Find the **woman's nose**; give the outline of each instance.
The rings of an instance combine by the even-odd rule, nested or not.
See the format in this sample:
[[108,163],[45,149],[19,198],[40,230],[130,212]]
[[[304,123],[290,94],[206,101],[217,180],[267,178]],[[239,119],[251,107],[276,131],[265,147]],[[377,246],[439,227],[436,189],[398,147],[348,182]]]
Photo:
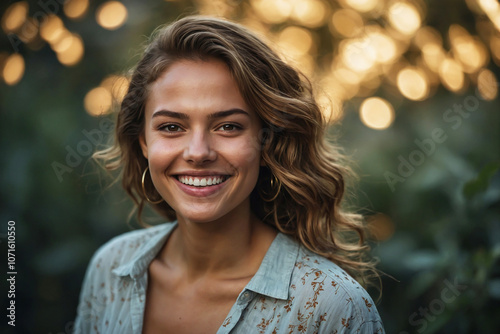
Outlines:
[[202,164],[216,160],[216,153],[213,149],[209,139],[209,135],[202,131],[193,131],[191,135],[188,139],[183,155],[183,157],[186,161],[197,164]]

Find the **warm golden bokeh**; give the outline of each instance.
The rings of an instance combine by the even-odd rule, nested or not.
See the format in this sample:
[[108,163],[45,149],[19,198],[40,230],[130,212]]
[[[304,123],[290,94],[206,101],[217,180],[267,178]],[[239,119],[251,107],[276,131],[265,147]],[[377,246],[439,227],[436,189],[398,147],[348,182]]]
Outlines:
[[14,85],[18,83],[22,78],[24,74],[25,70],[25,65],[24,58],[19,54],[11,54],[5,61],[2,72],[2,76],[4,81],[9,85]]
[[293,56],[301,56],[305,54],[309,53],[313,45],[313,38],[311,32],[307,29],[295,26],[289,26],[284,29],[279,33],[278,38],[278,45],[285,53],[289,53]]
[[300,0],[296,2],[292,12],[291,17],[300,23],[300,24],[310,28],[315,28],[323,25],[326,20],[327,16],[327,9],[325,5],[322,1],[318,0]]
[[86,13],[89,7],[89,1],[87,0],[68,0],[64,2],[64,6],[63,8],[65,15],[69,18],[74,19],[78,19],[84,16]]
[[360,108],[360,116],[363,123],[368,127],[378,130],[382,130],[387,128],[393,123],[395,115],[393,106],[387,100],[377,97],[372,97],[364,100]]
[[429,44],[424,45],[422,49],[422,55],[426,66],[431,70],[437,74],[441,65],[444,60],[445,60],[446,56],[444,51],[440,45],[432,43],[427,43]]
[[402,95],[411,100],[419,101],[426,99],[430,91],[429,87],[429,83],[425,73],[420,69],[416,67],[407,67],[399,72],[397,78],[397,84],[398,88]]
[[469,73],[473,73],[477,71],[485,65],[489,59],[486,48],[480,41],[469,34],[466,29],[459,25],[455,24],[450,26],[449,31],[449,38],[452,45],[452,49],[455,59],[460,62],[463,67],[464,72]]
[[439,74],[442,84],[448,89],[453,92],[457,92],[463,89],[465,84],[465,78],[462,66],[456,61],[452,59],[448,58],[441,63],[439,70]]
[[416,7],[408,2],[401,1],[397,1],[392,3],[388,9],[387,15],[390,23],[396,30],[405,35],[410,36],[414,34],[420,27],[421,23],[421,18],[419,13]]
[[118,1],[109,1],[100,5],[96,12],[96,19],[99,25],[106,29],[110,30],[114,30],[119,28],[125,23],[128,16],[128,12],[126,7],[122,3]]
[[52,44],[57,42],[62,36],[66,30],[62,21],[57,15],[51,14],[45,18],[45,22],[40,28],[40,36],[46,41]]
[[63,65],[68,66],[72,66],[76,64],[83,58],[84,52],[84,46],[83,41],[80,36],[75,34],[71,34],[66,37],[61,42],[55,50],[57,53],[57,58]]
[[373,10],[380,4],[380,0],[344,0],[340,1],[342,2],[354,9],[360,12],[368,12]]
[[496,0],[477,0],[479,6],[488,17],[491,21],[497,30],[500,31],[500,5],[498,1]]
[[339,49],[341,56],[342,61],[345,66],[354,71],[364,72],[369,70],[375,65],[377,54],[375,47],[365,38],[345,40],[340,44]]
[[477,80],[477,84],[479,93],[483,99],[490,101],[494,100],[498,95],[498,81],[493,72],[487,69],[483,69],[479,74]]
[[[280,55],[306,75],[324,84],[325,94],[318,94],[323,102],[334,101],[334,107],[326,107],[325,115],[341,116],[342,104],[354,98],[364,99],[377,94],[383,89],[383,94],[390,92],[413,101],[422,101],[434,95],[441,85],[453,93],[463,93],[470,83],[477,87],[480,95],[487,101],[497,98],[497,87],[492,88],[491,80],[496,80],[493,72],[487,69],[491,61],[500,67],[500,3],[496,0],[465,0],[466,5],[477,18],[474,33],[464,25],[450,24],[444,37],[436,28],[427,25],[427,2],[423,0],[340,0],[333,2],[322,0],[249,0],[247,5],[240,1],[226,0],[195,0],[194,4],[201,14],[220,16],[237,21],[257,32],[279,51]],[[85,54],[85,44],[80,36],[67,29],[60,13],[47,13],[43,19],[30,17],[28,1],[17,1],[8,7],[2,18],[2,27],[7,34],[14,34],[32,50],[38,50],[47,42],[56,54],[58,60],[67,67],[80,63]],[[392,104],[376,97],[375,100],[366,99],[360,111],[363,122],[372,128],[386,129],[393,122],[394,112]],[[122,1],[104,1],[94,12],[98,25],[109,30],[114,30],[124,25],[128,18],[128,11]],[[128,78],[113,75],[105,78],[99,87],[107,90],[114,102],[121,101],[128,85]],[[91,9],[90,0],[66,0],[62,7],[65,17],[72,19],[82,19]],[[325,42],[324,32],[329,31],[332,39]],[[10,85],[18,81],[10,79]],[[17,77],[11,74],[9,78]]]
[[112,95],[112,96],[116,102],[121,103],[127,91],[129,83],[129,79],[127,77],[118,75],[109,75],[101,82],[100,86],[108,90]]
[[2,26],[3,30],[7,33],[16,31],[22,27],[25,22],[27,18],[29,7],[28,3],[25,1],[20,1],[14,3],[8,7],[4,14],[2,18]]
[[359,34],[362,30],[364,26],[363,19],[360,14],[355,11],[351,9],[340,9],[332,15],[331,23],[333,30],[337,32],[341,35],[347,37],[353,37]]
[[92,116],[100,116],[105,114],[109,112],[112,105],[113,100],[112,95],[109,90],[103,87],[96,87],[87,93],[84,99],[84,106],[86,111]]
[[289,1],[285,0],[278,0],[274,1],[264,0],[251,0],[250,2],[252,7],[256,13],[261,19],[267,23],[274,24],[278,24],[283,22],[288,19],[292,12],[293,8]]
[[[393,62],[399,54],[397,46],[394,40],[380,29],[376,28],[371,30],[373,31],[367,33],[366,39],[366,43],[372,45],[375,50],[375,60],[379,63],[385,64]],[[370,30],[369,26],[366,30]]]

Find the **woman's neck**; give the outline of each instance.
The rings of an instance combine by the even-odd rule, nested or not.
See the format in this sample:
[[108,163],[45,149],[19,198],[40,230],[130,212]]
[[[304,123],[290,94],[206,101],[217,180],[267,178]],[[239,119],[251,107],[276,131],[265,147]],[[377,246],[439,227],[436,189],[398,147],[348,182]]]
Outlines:
[[236,279],[251,276],[256,272],[266,252],[276,235],[276,231],[255,217],[248,208],[246,215],[240,211],[236,214],[230,214],[216,221],[200,223],[182,219],[178,219],[178,228],[174,230],[166,245],[160,254],[160,259],[170,268],[179,272],[189,281],[195,281],[201,278],[228,279]]

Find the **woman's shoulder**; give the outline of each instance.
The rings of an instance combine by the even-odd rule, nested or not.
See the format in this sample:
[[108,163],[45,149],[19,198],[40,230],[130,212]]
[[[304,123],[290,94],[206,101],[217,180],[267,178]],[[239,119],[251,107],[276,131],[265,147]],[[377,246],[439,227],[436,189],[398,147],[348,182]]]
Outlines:
[[300,248],[292,277],[290,289],[290,294],[296,301],[304,304],[305,308],[310,308],[315,309],[315,313],[328,315],[329,319],[337,319],[342,322],[343,326],[363,328],[368,325],[376,331],[382,328],[382,323],[378,314],[375,304],[370,296],[364,288],[346,272],[336,264],[329,260],[302,247]]

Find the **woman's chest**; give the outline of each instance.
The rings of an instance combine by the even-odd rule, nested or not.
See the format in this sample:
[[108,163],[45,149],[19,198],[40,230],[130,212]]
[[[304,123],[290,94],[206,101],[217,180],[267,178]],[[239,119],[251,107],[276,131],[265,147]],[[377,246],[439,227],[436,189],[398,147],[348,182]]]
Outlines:
[[224,322],[240,293],[248,282],[248,280],[241,280],[225,282],[217,281],[206,281],[189,284],[181,284],[168,278],[164,273],[160,276],[150,270],[146,295],[143,325],[143,333],[174,333],[178,334],[187,333],[207,333],[215,334]]

